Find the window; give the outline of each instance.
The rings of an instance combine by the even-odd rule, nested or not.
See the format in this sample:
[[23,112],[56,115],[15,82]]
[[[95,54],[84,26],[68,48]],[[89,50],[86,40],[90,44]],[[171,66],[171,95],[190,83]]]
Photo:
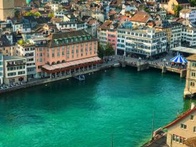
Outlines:
[[183,124],[182,123],[180,127],[183,129],[186,129],[187,127],[187,125]]
[[179,143],[184,143],[185,138],[174,134],[172,136],[172,140]]
[[196,126],[193,127],[193,132],[196,133]]
[[194,82],[190,82],[190,86],[194,87],[195,85],[195,83]]
[[18,75],[25,74],[25,71],[20,71],[19,70]]
[[193,72],[192,71],[191,76],[195,77],[195,72]]
[[191,114],[190,119],[193,120],[194,118],[193,114],[192,116]]

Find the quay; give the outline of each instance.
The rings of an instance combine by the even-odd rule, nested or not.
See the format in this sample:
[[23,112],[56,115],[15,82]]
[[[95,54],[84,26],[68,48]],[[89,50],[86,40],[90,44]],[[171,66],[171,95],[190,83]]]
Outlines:
[[59,75],[55,77],[49,76],[51,77],[46,77],[39,79],[34,79],[27,82],[21,83],[18,85],[10,87],[5,87],[7,88],[0,89],[0,94],[9,92],[21,89],[25,89],[26,88],[35,86],[42,85],[49,83],[54,82],[61,80],[63,80],[76,77],[76,76],[90,74],[98,71],[107,69],[113,67],[114,67],[115,64],[119,63],[116,59],[115,57],[114,59],[109,62],[100,64],[90,69],[90,68],[87,70],[82,71],[82,70],[74,72],[76,73],[67,72],[69,73],[62,75],[64,74]]
[[137,71],[141,71],[146,70],[151,68],[160,69],[162,73],[170,72],[179,74],[181,78],[185,78],[186,76],[186,68],[181,68],[173,67],[170,65],[165,61],[158,60],[153,61],[143,60],[141,58],[137,59],[136,58],[126,57],[127,58],[123,58],[119,60],[119,64],[120,63],[122,67],[128,66],[137,68]]

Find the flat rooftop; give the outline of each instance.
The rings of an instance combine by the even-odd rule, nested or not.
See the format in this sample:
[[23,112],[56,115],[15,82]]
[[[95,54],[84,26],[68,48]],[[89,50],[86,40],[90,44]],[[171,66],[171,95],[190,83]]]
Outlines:
[[171,51],[177,51],[191,54],[196,54],[196,49],[192,48],[190,48],[179,46],[181,47],[176,47],[171,49]]

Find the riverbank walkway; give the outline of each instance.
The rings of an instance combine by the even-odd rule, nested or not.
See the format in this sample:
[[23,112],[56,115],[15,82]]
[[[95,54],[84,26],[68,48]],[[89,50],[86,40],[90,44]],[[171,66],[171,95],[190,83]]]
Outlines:
[[119,58],[119,62],[121,63],[122,67],[128,66],[132,67],[136,67],[138,71],[146,70],[150,68],[160,69],[162,72],[163,73],[168,72],[166,71],[175,73],[180,74],[180,77],[186,77],[186,65],[181,64],[175,64],[170,62],[170,59],[174,56],[171,54],[167,54],[167,55],[161,58],[153,60],[148,60],[140,58],[136,58],[130,57]]
[[58,81],[59,80],[68,79],[72,77],[79,76],[77,75],[92,73],[100,70],[104,70],[108,68],[119,66],[120,64],[123,66],[127,66],[136,67],[138,71],[146,70],[150,68],[153,68],[162,70],[162,73],[165,73],[167,71],[176,73],[180,74],[180,77],[185,77],[186,75],[186,66],[180,66],[172,65],[169,61],[173,56],[170,54],[167,55],[163,57],[152,61],[140,58],[125,57],[117,55],[115,56],[104,57],[103,60],[103,64],[102,64],[97,67],[93,69],[84,71],[80,71],[79,73],[69,74],[59,76],[54,78],[46,77],[39,79],[33,79],[29,81],[24,83],[22,82],[15,85],[7,86],[9,85],[0,85],[0,94],[16,90],[34,86],[39,85],[46,84],[52,82]]

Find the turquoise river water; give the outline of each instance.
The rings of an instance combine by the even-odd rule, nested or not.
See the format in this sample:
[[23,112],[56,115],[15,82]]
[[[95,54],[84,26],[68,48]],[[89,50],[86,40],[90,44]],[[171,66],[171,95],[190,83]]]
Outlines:
[[[102,71],[98,72],[86,77],[86,81],[82,82],[72,79],[62,81],[40,86],[18,91],[7,94],[0,95],[0,147],[111,147],[112,141],[114,147],[139,147],[150,138],[152,130],[156,129],[166,124],[171,121],[181,112],[185,110],[189,107],[189,101],[183,101],[183,92],[185,84],[185,79],[180,79],[179,75],[171,74],[168,73],[163,75],[158,71],[149,71],[137,72],[136,69],[126,68],[117,68],[108,70],[106,72]],[[154,127],[152,124],[153,112],[154,114]]]

